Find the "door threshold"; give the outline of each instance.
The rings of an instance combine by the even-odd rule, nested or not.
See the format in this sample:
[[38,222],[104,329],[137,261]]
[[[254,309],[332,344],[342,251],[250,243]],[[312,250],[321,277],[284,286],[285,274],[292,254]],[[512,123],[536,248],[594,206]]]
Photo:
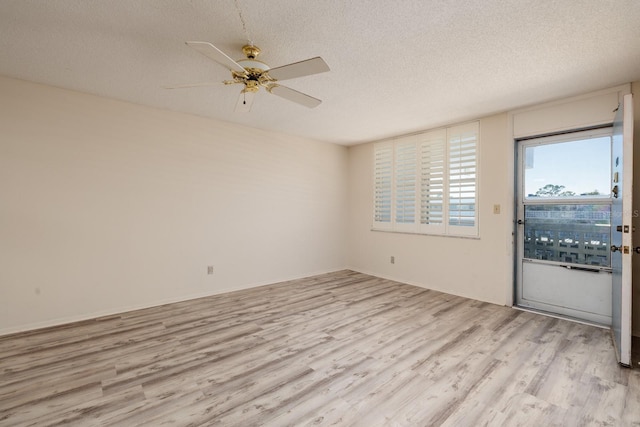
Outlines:
[[545,316],[573,322],[596,327],[603,329],[610,330],[611,328],[610,326],[599,323],[580,319],[569,316],[565,316],[541,310],[524,307],[516,305],[513,305],[512,308],[522,311],[543,315]]

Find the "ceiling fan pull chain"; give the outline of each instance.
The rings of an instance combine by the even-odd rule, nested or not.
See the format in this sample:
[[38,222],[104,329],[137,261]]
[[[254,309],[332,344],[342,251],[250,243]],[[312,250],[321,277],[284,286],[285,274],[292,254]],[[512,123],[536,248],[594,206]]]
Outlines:
[[241,21],[243,30],[246,38],[249,44],[249,45],[253,46],[253,42],[251,37],[249,35],[248,31],[246,27],[246,23],[243,16],[241,8],[240,8],[238,0],[234,0],[235,5]]

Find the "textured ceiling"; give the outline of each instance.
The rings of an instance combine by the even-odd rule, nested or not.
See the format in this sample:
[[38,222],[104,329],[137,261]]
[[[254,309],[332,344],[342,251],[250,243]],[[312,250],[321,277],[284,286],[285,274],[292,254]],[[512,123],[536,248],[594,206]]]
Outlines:
[[[322,0],[0,0],[0,74],[142,104],[348,145],[439,126],[540,102],[640,80],[640,0],[388,0],[368,1]],[[235,2],[240,6],[249,37],[262,49],[261,59],[273,67],[321,55],[331,68],[330,72],[287,81],[285,85],[323,100],[321,106],[310,110],[261,91],[250,113],[233,113],[240,86],[220,86],[167,90],[161,86],[186,83],[217,82],[230,78],[228,71],[186,46],[184,41],[209,41],[235,59],[242,59],[241,47],[248,41]]]

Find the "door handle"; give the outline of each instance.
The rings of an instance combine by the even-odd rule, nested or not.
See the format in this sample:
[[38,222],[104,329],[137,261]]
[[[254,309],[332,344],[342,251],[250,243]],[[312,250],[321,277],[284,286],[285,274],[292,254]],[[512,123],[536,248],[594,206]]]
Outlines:
[[517,222],[518,225],[522,225],[526,222],[524,220],[520,219],[518,219]]
[[613,196],[614,198],[618,198],[618,194],[619,190],[618,185],[615,185],[612,189]]
[[634,250],[635,253],[640,254],[640,245],[639,247],[635,247]]
[[[629,254],[630,250],[629,246],[619,246],[611,245],[610,249],[612,253],[617,251],[625,254]],[[633,249],[634,252],[639,253],[640,253],[640,247],[637,247]]]

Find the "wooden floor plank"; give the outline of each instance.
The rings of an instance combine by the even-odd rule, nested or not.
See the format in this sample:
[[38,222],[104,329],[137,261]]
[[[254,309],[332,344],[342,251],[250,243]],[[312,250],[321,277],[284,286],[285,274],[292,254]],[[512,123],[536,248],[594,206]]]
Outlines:
[[123,313],[71,324],[0,337],[0,425],[112,425],[331,426],[412,426],[611,425],[640,426],[640,372],[617,366],[609,332],[598,328],[503,307],[346,270],[219,295]]

